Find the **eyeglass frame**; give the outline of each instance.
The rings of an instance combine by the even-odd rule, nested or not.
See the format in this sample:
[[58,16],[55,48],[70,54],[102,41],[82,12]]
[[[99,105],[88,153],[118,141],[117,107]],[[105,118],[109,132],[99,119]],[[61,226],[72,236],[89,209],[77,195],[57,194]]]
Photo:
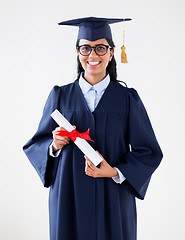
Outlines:
[[[83,44],[83,45],[77,47],[77,49],[82,56],[89,56],[91,53],[93,48],[94,50],[94,52],[99,56],[104,56],[108,51],[108,49],[112,49],[114,48],[108,45],[102,44],[99,44],[95,45],[95,47],[93,47],[87,44]],[[102,46],[103,45],[105,48],[106,46],[106,52],[102,55],[97,54],[96,49],[96,47],[100,46]],[[90,51],[88,55],[85,55],[80,52],[80,47],[84,47],[82,46],[86,46],[90,47]]]

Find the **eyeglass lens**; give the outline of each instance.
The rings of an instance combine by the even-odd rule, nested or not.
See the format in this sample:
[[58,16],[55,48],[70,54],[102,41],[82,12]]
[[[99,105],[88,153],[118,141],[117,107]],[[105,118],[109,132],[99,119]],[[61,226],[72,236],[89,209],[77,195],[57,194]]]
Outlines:
[[99,44],[101,45],[98,45],[94,47],[88,46],[90,45],[85,45],[79,46],[79,51],[82,55],[86,56],[90,55],[90,54],[92,50],[93,47],[97,55],[101,56],[106,54],[109,46],[103,45]]

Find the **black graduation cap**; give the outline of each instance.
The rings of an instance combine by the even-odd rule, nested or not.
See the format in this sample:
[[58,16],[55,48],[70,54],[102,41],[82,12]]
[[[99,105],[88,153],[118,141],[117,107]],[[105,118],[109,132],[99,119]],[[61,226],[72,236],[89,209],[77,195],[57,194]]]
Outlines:
[[124,21],[129,21],[132,19],[128,18],[123,19],[121,18],[103,18],[91,17],[87,17],[85,18],[81,18],[65,21],[58,23],[60,25],[66,25],[75,26],[79,26],[78,38],[76,39],[85,39],[91,41],[95,41],[99,39],[105,38],[109,38],[112,39],[112,35],[111,30],[109,24],[111,24]]

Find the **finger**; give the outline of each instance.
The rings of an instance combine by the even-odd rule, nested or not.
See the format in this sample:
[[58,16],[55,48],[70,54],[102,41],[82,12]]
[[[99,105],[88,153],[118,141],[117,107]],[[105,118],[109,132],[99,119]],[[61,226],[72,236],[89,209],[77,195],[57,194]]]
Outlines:
[[66,130],[62,127],[58,127],[53,130],[54,131]]
[[58,140],[64,140],[65,139],[70,140],[70,138],[68,137],[58,135],[54,133],[53,135],[53,139],[54,138]]
[[88,161],[86,157],[87,156],[84,156],[85,160],[85,171],[91,167],[88,165]]
[[86,160],[86,161],[90,161],[90,160],[85,154],[84,157]]
[[55,139],[63,141],[69,141],[69,138],[67,137],[60,136],[56,135],[55,138]]
[[86,175],[91,176],[93,175],[87,170],[85,172]]
[[92,174],[88,172],[86,172],[86,174],[87,176],[94,177],[93,174]]
[[61,144],[59,145],[64,145],[69,144],[69,141],[67,140],[56,140],[55,138],[54,142],[56,145]]
[[65,143],[69,143],[69,139],[65,137],[55,136],[54,137],[54,141],[65,142]]
[[61,127],[60,126],[60,130],[67,131],[65,128]]
[[53,138],[59,139],[63,140],[64,138],[68,140],[69,141],[70,141],[70,137],[65,136],[61,136],[56,133],[59,132],[54,130],[52,133],[53,133]]
[[57,148],[61,148],[66,145],[69,144],[69,141],[65,140],[54,140],[54,143]]
[[88,165],[86,170],[87,171],[85,171],[87,175],[95,178],[101,176],[99,174],[99,170],[95,171],[93,171]]
[[90,160],[89,159],[85,154],[84,157],[86,161],[86,165],[90,166],[88,164]]
[[69,140],[65,139],[64,139],[60,141],[61,143],[67,145],[65,144],[69,144]]
[[[88,160],[85,158],[86,159],[85,164],[85,169],[91,169],[89,165]],[[84,157],[86,157],[85,155]]]
[[97,169],[97,167],[89,160],[87,160],[87,163],[90,168],[94,171],[98,170]]
[[62,127],[58,127],[56,128],[51,132],[54,133],[55,133],[61,130],[64,131],[66,131],[66,129]]
[[86,160],[88,165],[89,165],[90,167],[91,163],[94,165],[90,160],[87,156],[84,156]]
[[87,166],[86,170],[85,171],[86,175],[91,176],[93,177],[94,175],[94,173],[92,169]]
[[87,160],[85,160],[85,168],[86,170],[88,165],[87,164]]
[[60,140],[61,143],[64,142],[62,143],[69,144],[69,140],[68,139],[67,139]]

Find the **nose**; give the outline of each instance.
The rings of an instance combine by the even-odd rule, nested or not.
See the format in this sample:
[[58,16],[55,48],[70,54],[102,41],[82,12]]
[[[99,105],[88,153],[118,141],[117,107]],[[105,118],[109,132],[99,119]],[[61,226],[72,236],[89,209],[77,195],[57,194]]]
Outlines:
[[95,48],[92,48],[91,52],[89,56],[96,56],[97,55],[95,51]]

